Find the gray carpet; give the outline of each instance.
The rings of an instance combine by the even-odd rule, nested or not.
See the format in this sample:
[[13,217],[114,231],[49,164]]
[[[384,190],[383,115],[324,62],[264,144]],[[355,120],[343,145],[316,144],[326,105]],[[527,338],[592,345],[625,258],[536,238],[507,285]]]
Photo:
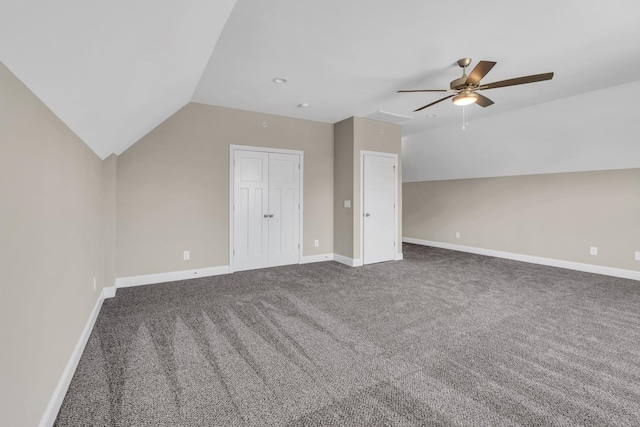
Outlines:
[[57,419],[56,426],[226,426],[252,425],[329,426],[454,425],[479,426],[545,425],[640,426],[640,282],[412,245],[404,245],[405,260],[354,268],[331,262],[283,267],[118,290],[116,297],[105,301]]

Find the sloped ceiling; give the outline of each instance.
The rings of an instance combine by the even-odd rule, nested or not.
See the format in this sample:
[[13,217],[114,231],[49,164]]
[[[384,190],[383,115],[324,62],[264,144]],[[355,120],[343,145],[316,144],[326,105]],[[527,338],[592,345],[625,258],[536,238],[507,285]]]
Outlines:
[[104,158],[114,152],[119,154],[188,102],[192,95],[236,0],[191,0],[169,1],[147,0],[102,0],[94,1],[72,0],[49,1],[45,0],[2,0],[0,8],[0,59],[28,87],[100,157]]
[[[412,117],[402,125],[405,136],[459,123],[461,110],[447,101],[416,114],[412,110],[437,99],[443,94],[395,94],[398,89],[445,88],[462,73],[454,62],[463,57],[484,60],[498,61],[483,83],[514,77],[551,71],[557,73],[551,81],[483,92],[497,103],[487,108],[469,106],[471,117],[482,118],[562,98],[640,80],[640,33],[634,0],[616,0],[608,2],[542,0],[528,3],[500,0],[480,4],[470,0],[436,2],[420,0],[328,0],[320,1],[274,0],[93,1],[3,0],[0,6],[0,59],[46,104],[101,157],[121,152],[189,101],[334,123],[354,115],[363,117],[380,110]],[[288,79],[286,85],[273,84],[274,76]],[[308,102],[309,108],[296,107]]]
[[[474,119],[640,79],[640,28],[635,12],[639,6],[633,0],[595,1],[547,0],[525,3],[509,0],[497,0],[481,3],[469,0],[446,1],[400,0],[328,0],[315,2],[288,0],[239,0],[219,41],[194,95],[194,101],[334,123],[351,116],[366,116],[379,110],[413,117],[402,124],[404,135],[461,122],[461,111],[448,100],[415,114],[413,110],[447,95],[439,93],[396,94],[399,89],[430,88],[448,88],[450,82],[463,74],[455,61],[469,56],[475,61],[492,60],[498,63],[485,78],[484,83],[515,77],[554,71],[556,76],[551,81],[484,91],[496,103],[489,107],[469,106],[469,113]],[[274,76],[288,78],[286,85],[273,85]],[[306,102],[311,105],[303,110],[295,106]]]
[[466,130],[459,124],[438,128],[404,137],[402,150],[403,156],[402,182],[460,179],[583,171],[640,168],[640,145],[636,136],[640,115],[640,109],[629,93],[640,94],[640,81],[584,93],[483,118],[470,120]]

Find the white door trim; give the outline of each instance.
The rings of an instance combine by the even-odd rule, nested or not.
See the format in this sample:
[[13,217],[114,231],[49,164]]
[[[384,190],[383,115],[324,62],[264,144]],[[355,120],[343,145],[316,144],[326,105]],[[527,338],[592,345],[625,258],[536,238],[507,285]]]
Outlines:
[[293,150],[264,147],[247,146],[231,144],[229,146],[229,226],[228,230],[229,240],[229,274],[234,272],[233,256],[234,242],[234,210],[234,155],[236,150],[265,152],[270,153],[278,153],[300,155],[300,179],[299,200],[300,204],[299,237],[298,263],[302,263],[303,238],[303,202],[304,184],[303,180],[304,172],[304,152],[300,150]]
[[359,245],[360,247],[360,256],[357,258],[363,262],[364,258],[364,223],[363,219],[364,211],[364,155],[373,155],[392,158],[394,159],[395,175],[394,173],[395,181],[394,185],[395,191],[394,227],[395,231],[394,236],[396,260],[401,252],[400,242],[398,240],[398,154],[371,151],[365,150],[360,150],[360,184],[359,207],[360,239]]

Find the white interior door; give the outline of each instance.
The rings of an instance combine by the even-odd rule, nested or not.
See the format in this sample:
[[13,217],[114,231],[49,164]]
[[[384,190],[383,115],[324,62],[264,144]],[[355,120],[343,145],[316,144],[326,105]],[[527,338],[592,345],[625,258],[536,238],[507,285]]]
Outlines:
[[267,267],[268,261],[268,153],[236,150],[234,156],[234,249],[233,253],[235,270],[244,270]]
[[275,266],[299,263],[299,213],[300,209],[299,200],[299,172],[299,156],[290,154],[269,153],[269,266]]
[[369,154],[364,154],[363,163],[363,263],[367,264],[391,260],[395,259],[396,222],[395,218],[396,184],[395,157]]
[[233,153],[233,248],[232,253],[234,270],[238,271],[298,263],[300,251],[300,156],[296,154],[276,153],[236,149]]

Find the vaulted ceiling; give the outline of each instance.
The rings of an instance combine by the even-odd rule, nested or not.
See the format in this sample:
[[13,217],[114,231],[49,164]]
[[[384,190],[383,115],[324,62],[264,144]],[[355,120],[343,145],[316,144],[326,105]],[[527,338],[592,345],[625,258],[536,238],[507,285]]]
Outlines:
[[[444,96],[438,93],[396,94],[398,89],[445,88],[462,73],[454,62],[463,57],[484,60],[498,61],[483,83],[520,76],[555,71],[552,81],[484,91],[496,104],[486,108],[473,105],[468,109],[474,117],[486,117],[549,101],[640,80],[640,33],[634,0],[609,1],[545,0],[529,3],[500,0],[479,4],[470,0],[440,2],[420,0],[391,1],[345,0],[304,1],[294,0],[184,0],[178,1],[136,0],[83,1],[3,0],[0,6],[0,60],[102,158],[123,151],[189,101],[334,123],[351,116],[366,116],[379,110],[412,117],[402,124],[405,135],[449,125],[460,120],[460,109],[446,101],[415,114],[412,110]],[[280,86],[271,80],[278,76],[288,81]]]

